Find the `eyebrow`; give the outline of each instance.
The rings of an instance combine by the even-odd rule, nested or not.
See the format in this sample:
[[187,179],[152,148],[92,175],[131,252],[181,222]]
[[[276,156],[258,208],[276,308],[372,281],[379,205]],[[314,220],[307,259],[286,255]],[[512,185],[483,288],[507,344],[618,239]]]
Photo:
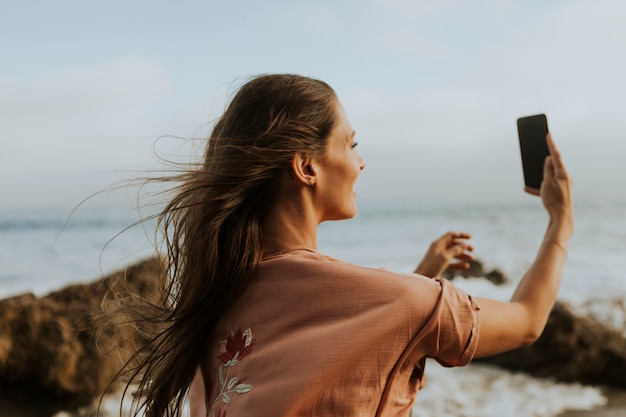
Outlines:
[[350,134],[346,136],[346,140],[349,142],[355,137],[356,133],[354,130],[350,133]]

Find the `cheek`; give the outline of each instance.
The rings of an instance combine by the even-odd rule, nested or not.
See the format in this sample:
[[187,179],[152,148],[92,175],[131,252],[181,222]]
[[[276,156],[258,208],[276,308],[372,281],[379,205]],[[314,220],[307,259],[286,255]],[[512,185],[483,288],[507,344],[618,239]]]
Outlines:
[[351,164],[352,170],[352,175],[355,180],[360,175],[361,171],[361,160],[359,156],[355,154],[352,160],[352,166]]

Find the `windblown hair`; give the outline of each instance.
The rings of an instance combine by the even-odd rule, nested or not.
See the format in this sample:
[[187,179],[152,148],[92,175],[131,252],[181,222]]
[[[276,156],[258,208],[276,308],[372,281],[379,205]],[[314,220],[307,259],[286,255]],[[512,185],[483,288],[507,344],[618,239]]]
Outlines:
[[202,371],[207,392],[211,390],[208,368],[208,355],[215,340],[213,334],[217,321],[246,288],[255,267],[262,257],[262,220],[271,206],[279,177],[286,174],[295,153],[321,154],[336,120],[335,109],[336,95],[330,86],[318,80],[296,75],[263,75],[252,79],[241,87],[214,126],[206,147],[204,162],[201,167],[181,173],[174,179],[180,183],[174,190],[174,195],[158,217],[158,224],[164,235],[164,246],[166,250],[166,292],[157,314],[148,320],[160,330],[136,354],[137,365],[131,369],[131,377],[139,382],[135,413],[144,412],[147,417],[177,416],[181,415],[183,402],[198,366]]

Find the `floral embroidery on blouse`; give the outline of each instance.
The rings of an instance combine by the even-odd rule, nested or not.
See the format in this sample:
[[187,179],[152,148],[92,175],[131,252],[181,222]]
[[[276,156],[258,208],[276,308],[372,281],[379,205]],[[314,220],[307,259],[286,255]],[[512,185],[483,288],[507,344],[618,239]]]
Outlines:
[[[214,407],[219,401],[226,406],[230,403],[232,394],[244,394],[249,392],[253,389],[252,385],[240,383],[238,376],[231,376],[231,372],[235,366],[252,352],[256,340],[252,337],[252,330],[249,328],[243,331],[239,328],[234,334],[231,330],[231,336],[226,340],[220,341],[220,355],[217,356],[222,363],[219,368],[218,373],[219,392],[210,405],[210,408]],[[215,408],[213,417],[226,417],[226,409]]]

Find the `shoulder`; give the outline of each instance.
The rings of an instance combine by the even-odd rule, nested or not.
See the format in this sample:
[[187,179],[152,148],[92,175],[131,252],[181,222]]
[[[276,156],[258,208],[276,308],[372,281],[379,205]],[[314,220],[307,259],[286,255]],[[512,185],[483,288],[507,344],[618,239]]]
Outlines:
[[433,279],[412,273],[400,273],[380,268],[375,268],[358,265],[337,259],[312,250],[304,249],[298,249],[266,258],[259,265],[258,272],[266,278],[274,280],[283,278],[291,281],[292,283],[306,281],[315,286],[342,286],[360,292],[379,291],[378,296],[388,295],[402,298],[406,297],[411,298],[417,294],[430,297],[434,296],[442,290],[442,285],[441,281]]

